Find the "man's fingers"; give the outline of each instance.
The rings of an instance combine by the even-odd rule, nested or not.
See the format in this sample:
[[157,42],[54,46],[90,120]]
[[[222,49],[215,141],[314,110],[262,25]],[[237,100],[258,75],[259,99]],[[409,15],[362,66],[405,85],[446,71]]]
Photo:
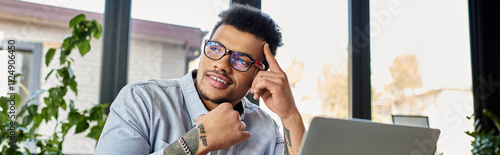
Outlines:
[[268,44],[267,42],[264,46],[264,54],[269,66],[270,70],[272,71],[276,71],[283,72],[279,65],[278,64],[276,60],[272,54]]
[[215,108],[220,108],[218,107],[223,108],[231,108],[232,109],[233,108],[232,104],[228,102],[223,102],[225,103],[222,103],[218,106]]
[[242,131],[242,141],[244,141],[248,140],[251,136],[250,132],[246,131]]
[[196,122],[196,126],[197,126],[201,123],[199,122],[203,122],[205,117],[205,114],[202,114],[198,116],[195,121]]
[[264,75],[258,75],[254,80],[251,86],[251,93],[254,94],[254,99],[256,99],[262,95],[263,93],[268,91],[274,88],[277,88],[284,84],[287,82],[279,78],[274,78],[271,76],[267,76],[263,74]]
[[266,91],[266,89],[264,88],[259,88],[256,87],[252,88],[252,94],[255,96],[253,96],[255,100],[258,100],[259,97],[261,97],[262,93]]
[[246,129],[246,125],[245,122],[241,121],[240,120],[241,124],[240,130],[241,128],[241,130],[245,130]]

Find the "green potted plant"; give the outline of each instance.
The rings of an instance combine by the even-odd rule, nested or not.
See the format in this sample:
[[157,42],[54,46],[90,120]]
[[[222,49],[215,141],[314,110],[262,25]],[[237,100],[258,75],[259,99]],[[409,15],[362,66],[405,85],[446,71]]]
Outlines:
[[[82,57],[86,55],[90,50],[90,42],[92,38],[99,39],[102,33],[102,25],[95,20],[86,20],[85,14],[79,14],[69,21],[69,27],[72,28],[72,34],[64,39],[60,48],[50,48],[45,55],[45,65],[48,66],[53,58],[56,52],[60,53],[60,61],[59,66],[52,70],[46,75],[45,80],[48,80],[54,73],[58,84],[46,90],[39,91],[39,95],[44,96],[43,103],[37,104],[30,103],[38,98],[31,98],[21,105],[21,101],[20,95],[13,95],[0,98],[0,104],[2,109],[10,109],[9,104],[14,103],[17,113],[14,115],[6,110],[0,111],[0,146],[2,155],[32,154],[29,149],[23,146],[24,142],[29,141],[34,142],[39,150],[38,154],[62,154],[62,148],[65,137],[71,128],[75,127],[75,135],[88,131],[87,137],[98,140],[106,119],[105,109],[109,104],[97,104],[90,109],[82,110],[75,108],[75,102],[67,97],[68,89],[78,96],[78,91],[76,77],[71,67],[75,62],[70,56],[72,50],[77,48]],[[55,122],[56,126],[53,131],[52,136],[44,137],[36,132],[43,121],[48,122]],[[62,119],[58,116],[62,110],[67,112],[67,119]],[[91,128],[90,124],[94,124]]]

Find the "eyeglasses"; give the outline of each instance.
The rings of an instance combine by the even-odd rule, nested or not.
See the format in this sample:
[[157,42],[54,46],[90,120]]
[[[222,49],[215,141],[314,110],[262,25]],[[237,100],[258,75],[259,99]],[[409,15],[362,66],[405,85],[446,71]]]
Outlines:
[[232,51],[226,48],[220,43],[215,41],[205,40],[204,53],[207,57],[213,60],[218,60],[225,56],[228,52],[230,56],[230,63],[233,68],[237,70],[242,72],[246,72],[251,66],[253,63],[257,67],[262,70],[265,69],[265,65],[262,63],[258,61],[256,61],[249,56],[247,54],[234,51]]

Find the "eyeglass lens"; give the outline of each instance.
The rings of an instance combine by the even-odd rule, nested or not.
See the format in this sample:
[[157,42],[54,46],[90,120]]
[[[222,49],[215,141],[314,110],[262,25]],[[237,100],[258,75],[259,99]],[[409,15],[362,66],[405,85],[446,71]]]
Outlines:
[[[250,66],[252,62],[252,60],[247,56],[241,53],[232,51],[231,53],[230,51],[230,62],[233,68],[240,71],[247,71]],[[222,58],[226,53],[226,48],[221,45],[220,43],[214,42],[207,42],[206,46],[204,51],[206,56],[212,59],[217,60]]]

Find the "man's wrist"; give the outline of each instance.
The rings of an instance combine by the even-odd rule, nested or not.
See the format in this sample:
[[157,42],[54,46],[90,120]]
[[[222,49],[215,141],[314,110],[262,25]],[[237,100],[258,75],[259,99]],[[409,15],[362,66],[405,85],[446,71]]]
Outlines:
[[204,155],[209,153],[208,146],[207,147],[208,143],[206,138],[206,132],[204,128],[203,124],[200,124],[195,128],[198,134],[197,136],[200,137],[197,140],[197,141],[199,145],[198,150],[198,154],[202,154]]
[[190,150],[186,143],[187,142],[185,142],[183,137],[179,137],[178,141],[181,145],[183,150],[186,154],[187,155],[193,155]]
[[280,119],[284,125],[286,125],[292,123],[296,123],[296,121],[302,121],[302,119],[300,113],[295,109],[296,110],[291,110],[291,112],[285,117],[280,118]]
[[[199,138],[199,133],[198,128],[193,128],[176,141],[168,146],[164,149],[164,155],[172,155],[185,154],[189,154],[186,152],[191,152],[191,154],[199,154],[199,148],[198,146],[200,145]],[[184,149],[186,148],[190,149],[187,151]],[[184,143],[181,142],[184,141]]]
[[199,151],[199,132],[197,128],[193,128],[184,135],[183,138],[185,142],[192,154],[197,154]]

